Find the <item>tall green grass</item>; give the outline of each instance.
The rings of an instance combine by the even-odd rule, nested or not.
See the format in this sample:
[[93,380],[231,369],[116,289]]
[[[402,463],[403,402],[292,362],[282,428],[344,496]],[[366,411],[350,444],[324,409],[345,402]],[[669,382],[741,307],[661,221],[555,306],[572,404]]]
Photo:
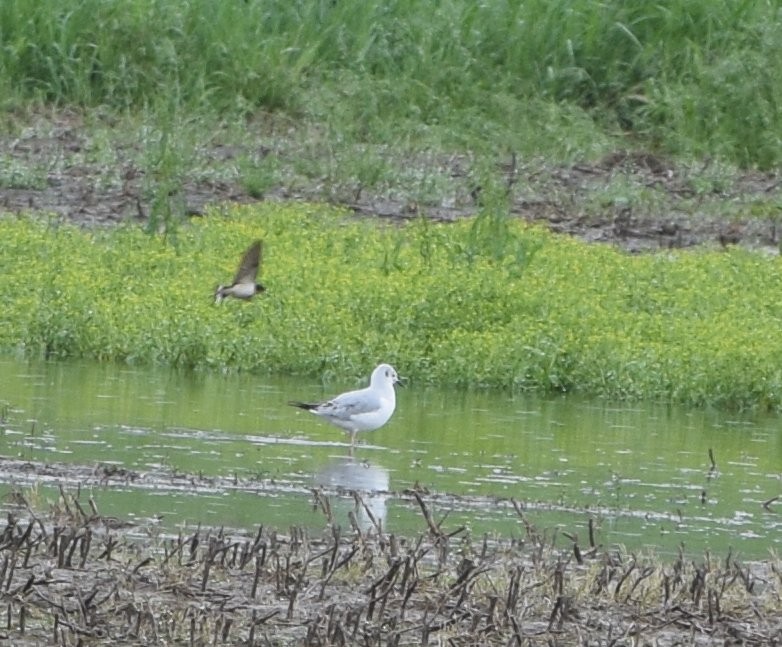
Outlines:
[[631,133],[639,144],[685,155],[716,155],[745,166],[772,167],[782,161],[782,47],[779,0],[668,0],[656,3],[585,0],[530,0],[480,3],[452,0],[434,3],[409,0],[249,0],[241,2],[142,0],[4,0],[0,5],[0,89],[6,106],[30,101],[134,111],[174,97],[184,108],[237,115],[274,110],[312,119],[353,139],[372,142],[419,141],[422,132],[446,146],[495,149],[509,146],[520,152],[589,153],[589,146],[577,138],[600,140],[599,133]]
[[[54,358],[82,357],[139,364],[160,364],[202,370],[226,370],[363,376],[378,361],[389,361],[414,382],[546,392],[576,392],[610,398],[643,398],[691,404],[782,410],[782,303],[774,297],[782,292],[781,260],[741,250],[688,252],[676,251],[632,257],[609,247],[587,245],[486,211],[476,219],[442,226],[422,218],[405,226],[383,228],[322,207],[268,205],[215,213],[179,229],[175,246],[132,226],[108,230],[84,230],[48,221],[0,218],[0,351]],[[217,307],[211,298],[215,284],[229,280],[248,241],[261,236],[266,242],[262,280],[268,292],[248,303],[230,300]]]

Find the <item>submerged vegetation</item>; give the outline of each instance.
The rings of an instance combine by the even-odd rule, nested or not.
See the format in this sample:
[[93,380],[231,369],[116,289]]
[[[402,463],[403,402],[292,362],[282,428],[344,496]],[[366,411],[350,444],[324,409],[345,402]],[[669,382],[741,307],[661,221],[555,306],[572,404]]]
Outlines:
[[[727,407],[782,408],[782,341],[778,335],[782,306],[774,296],[782,292],[780,260],[739,249],[630,256],[608,247],[587,245],[488,211],[474,219],[442,226],[422,218],[403,226],[380,226],[324,207],[267,205],[216,212],[179,229],[175,245],[133,227],[88,231],[53,221],[13,218],[0,219],[0,349],[51,358],[79,357],[204,369],[362,376],[379,361],[389,361],[414,382],[549,392],[578,392],[613,398],[638,398]],[[250,302],[212,303],[213,287],[230,278],[249,239],[266,239],[262,280],[268,292]]]

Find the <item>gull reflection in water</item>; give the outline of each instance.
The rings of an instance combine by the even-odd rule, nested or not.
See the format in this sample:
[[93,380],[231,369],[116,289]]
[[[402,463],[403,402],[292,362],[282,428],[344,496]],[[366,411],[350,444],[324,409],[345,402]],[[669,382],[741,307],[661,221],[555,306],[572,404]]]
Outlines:
[[389,472],[381,466],[367,462],[357,461],[350,457],[343,457],[332,461],[320,467],[314,475],[314,485],[324,488],[326,495],[345,495],[354,490],[361,498],[350,502],[349,507],[346,500],[332,498],[331,506],[335,519],[338,514],[348,516],[353,511],[360,530],[373,530],[377,524],[385,531],[387,511],[387,500],[389,496]]

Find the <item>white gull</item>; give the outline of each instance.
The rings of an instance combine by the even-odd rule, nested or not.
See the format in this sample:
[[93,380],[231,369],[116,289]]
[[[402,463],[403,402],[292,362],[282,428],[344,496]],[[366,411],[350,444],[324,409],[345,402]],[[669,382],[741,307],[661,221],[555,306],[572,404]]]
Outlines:
[[291,401],[290,405],[306,410],[322,418],[349,433],[351,437],[351,446],[355,443],[355,433],[376,430],[385,424],[393,414],[396,402],[394,385],[401,382],[397,373],[393,367],[387,364],[381,364],[373,370],[368,388],[344,393],[324,402],[310,403]]

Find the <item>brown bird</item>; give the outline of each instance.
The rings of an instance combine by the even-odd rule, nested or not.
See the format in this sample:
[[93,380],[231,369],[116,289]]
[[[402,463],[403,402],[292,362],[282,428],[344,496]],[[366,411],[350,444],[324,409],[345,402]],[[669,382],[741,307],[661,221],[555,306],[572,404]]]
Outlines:
[[262,241],[257,240],[245,252],[232,284],[227,286],[219,285],[215,292],[215,302],[220,303],[227,297],[232,296],[236,298],[247,300],[251,298],[256,294],[265,291],[265,287],[256,281],[262,256]]

